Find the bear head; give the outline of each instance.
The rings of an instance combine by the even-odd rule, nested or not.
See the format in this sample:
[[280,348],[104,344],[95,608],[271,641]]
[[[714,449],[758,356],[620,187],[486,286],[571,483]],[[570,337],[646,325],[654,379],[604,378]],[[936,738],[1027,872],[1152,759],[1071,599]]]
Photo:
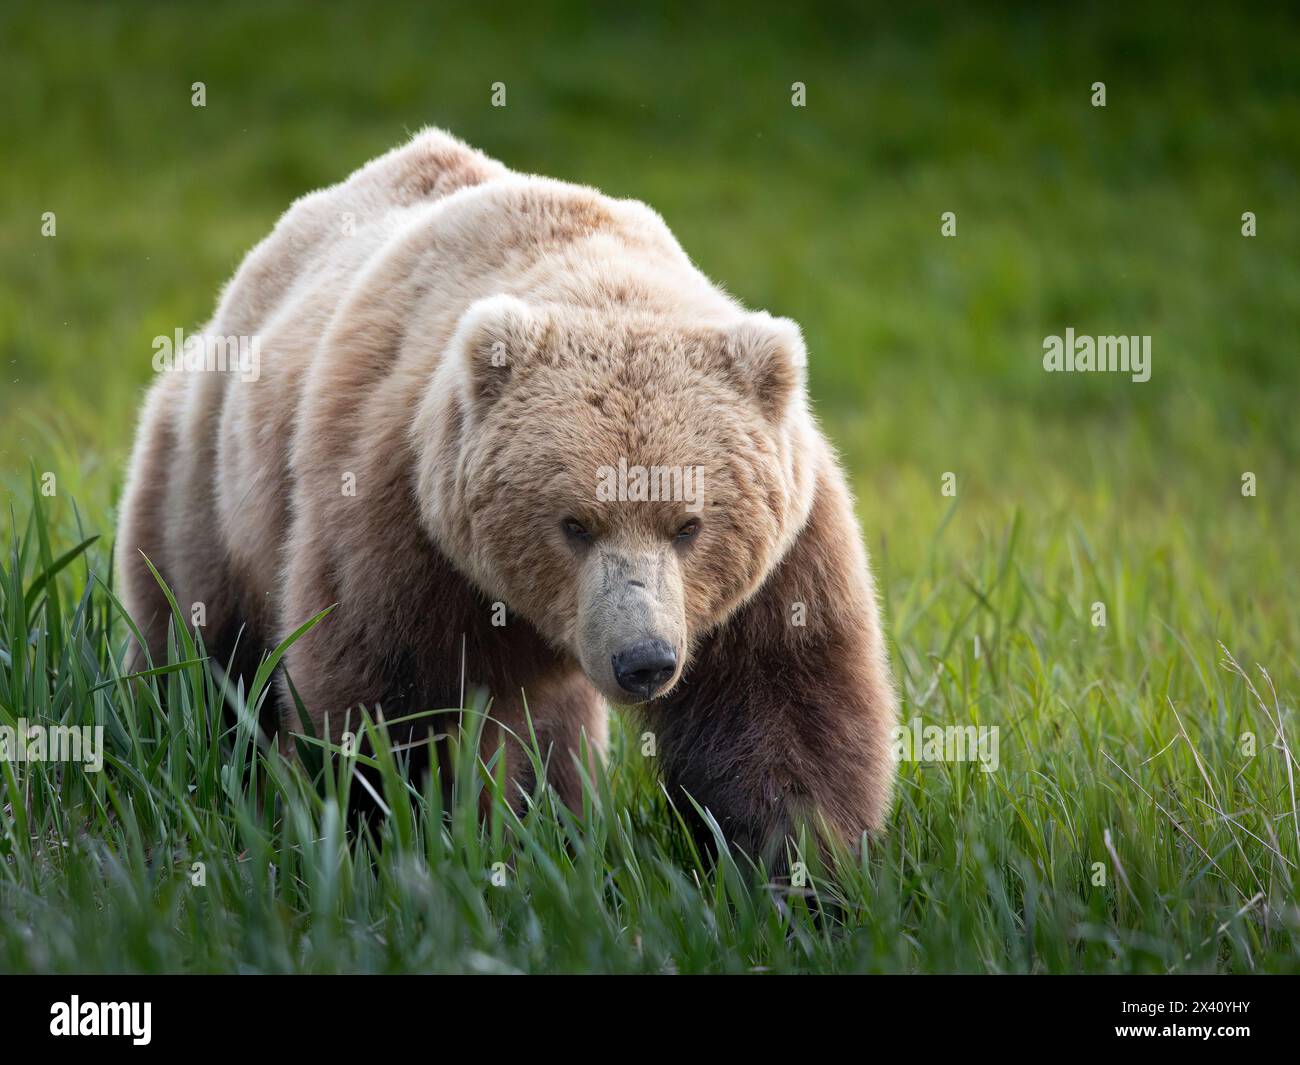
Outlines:
[[595,686],[614,704],[642,703],[670,691],[690,663],[692,645],[754,595],[806,523],[813,496],[815,439],[804,390],[805,347],[797,324],[757,311],[696,323],[621,308],[605,311],[499,295],[477,301],[462,315],[422,402],[413,430],[419,459],[418,490],[423,525],[453,564],[487,596],[527,619],[552,645],[574,657]]

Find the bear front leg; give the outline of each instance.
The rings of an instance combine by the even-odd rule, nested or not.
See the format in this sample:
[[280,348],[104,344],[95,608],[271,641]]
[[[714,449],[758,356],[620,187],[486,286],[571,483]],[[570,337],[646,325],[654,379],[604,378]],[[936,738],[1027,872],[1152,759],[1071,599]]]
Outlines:
[[479,754],[486,761],[499,749],[504,759],[508,800],[520,814],[524,808],[523,796],[534,791],[537,781],[531,748],[534,740],[548,780],[563,804],[576,813],[582,810],[582,770],[592,779],[608,748],[608,711],[603,699],[577,670],[538,679],[530,689],[518,695],[493,698]]
[[670,793],[686,815],[693,809],[680,790],[711,811],[730,842],[780,868],[785,838],[805,822],[816,830],[824,824],[840,841],[853,846],[865,832],[883,827],[895,773],[891,739],[897,715],[896,698],[888,672],[873,585],[848,494],[838,469],[822,472],[809,521],[782,562],[752,598],[696,646],[689,669],[672,693],[644,707]]
[[[318,546],[331,539],[322,532],[324,516],[303,505],[297,514],[285,583],[283,632],[287,633],[332,603],[334,610],[288,649],[284,666],[309,714],[314,735],[339,743],[344,729],[357,730],[363,706],[393,722],[418,712],[459,707],[466,691],[483,688],[492,698],[478,753],[486,761],[502,750],[507,796],[518,811],[536,784],[533,762],[523,747],[535,735],[551,783],[567,806],[580,811],[583,797],[577,757],[586,750],[589,770],[605,751],[608,730],[606,705],[573,662],[556,654],[527,623],[519,619],[505,629],[490,624],[490,607],[413,525],[388,519],[382,528],[364,529],[361,536],[407,562],[401,569],[401,604],[436,604],[433,608],[393,611],[390,585],[373,577],[377,567],[361,549],[332,555]],[[423,742],[431,729],[438,734],[454,728],[461,715],[450,714],[390,727],[392,742],[423,746],[422,756],[412,755],[412,769],[420,772],[437,751]],[[293,736],[304,731],[286,685],[281,685],[280,749],[293,750]]]

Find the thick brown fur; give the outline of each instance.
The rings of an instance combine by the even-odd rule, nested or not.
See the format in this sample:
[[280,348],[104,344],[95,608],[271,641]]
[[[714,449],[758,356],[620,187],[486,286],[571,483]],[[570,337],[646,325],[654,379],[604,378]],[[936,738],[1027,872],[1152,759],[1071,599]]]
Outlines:
[[[299,200],[235,274],[206,333],[259,338],[260,378],[209,372],[163,374],[144,407],[124,500],[118,546],[124,597],[156,661],[165,653],[167,604],[140,555],[156,565],[182,605],[205,604],[207,646],[223,664],[241,644],[235,671],[248,676],[261,654],[308,618],[334,604],[334,612],[290,649],[285,663],[319,733],[337,737],[349,712],[381,705],[385,716],[460,705],[464,683],[488,689],[497,727],[526,735],[525,704],[562,798],[580,798],[576,755],[584,735],[596,753],[606,746],[606,699],[620,701],[609,648],[652,630],[677,652],[672,680],[643,706],[667,782],[709,808],[732,838],[753,850],[769,850],[803,817],[821,820],[848,843],[884,823],[894,772],[889,740],[896,713],[869,568],[842,473],[806,407],[802,339],[795,323],[744,310],[698,272],[653,210],[581,187],[515,174],[443,133],[430,129],[337,185]],[[619,463],[705,471],[702,500],[684,512],[682,499],[613,501],[596,497],[600,469]],[[517,746],[506,744],[510,776],[526,787],[531,773]],[[292,705],[282,692],[280,735],[299,731]],[[688,544],[677,531],[693,515],[702,525]],[[570,517],[585,526],[582,543],[565,538]]]

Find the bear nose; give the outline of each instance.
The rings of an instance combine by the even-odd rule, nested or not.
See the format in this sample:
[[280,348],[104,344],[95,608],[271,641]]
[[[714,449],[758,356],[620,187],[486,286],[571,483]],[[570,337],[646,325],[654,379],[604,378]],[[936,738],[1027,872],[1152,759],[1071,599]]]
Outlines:
[[676,667],[676,654],[672,647],[662,639],[649,639],[632,644],[612,655],[612,665],[615,678],[622,689],[643,699],[648,699],[671,677]]

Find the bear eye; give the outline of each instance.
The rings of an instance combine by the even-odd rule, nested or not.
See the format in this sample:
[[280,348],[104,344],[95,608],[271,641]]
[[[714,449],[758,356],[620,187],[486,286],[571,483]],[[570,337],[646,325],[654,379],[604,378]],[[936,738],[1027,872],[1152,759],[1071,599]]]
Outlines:
[[677,531],[674,536],[675,542],[679,544],[687,543],[695,538],[701,527],[701,522],[697,519],[692,518],[685,522]]
[[579,522],[573,518],[566,518],[561,522],[564,533],[567,537],[573,540],[583,543],[590,543],[592,538],[590,532]]

